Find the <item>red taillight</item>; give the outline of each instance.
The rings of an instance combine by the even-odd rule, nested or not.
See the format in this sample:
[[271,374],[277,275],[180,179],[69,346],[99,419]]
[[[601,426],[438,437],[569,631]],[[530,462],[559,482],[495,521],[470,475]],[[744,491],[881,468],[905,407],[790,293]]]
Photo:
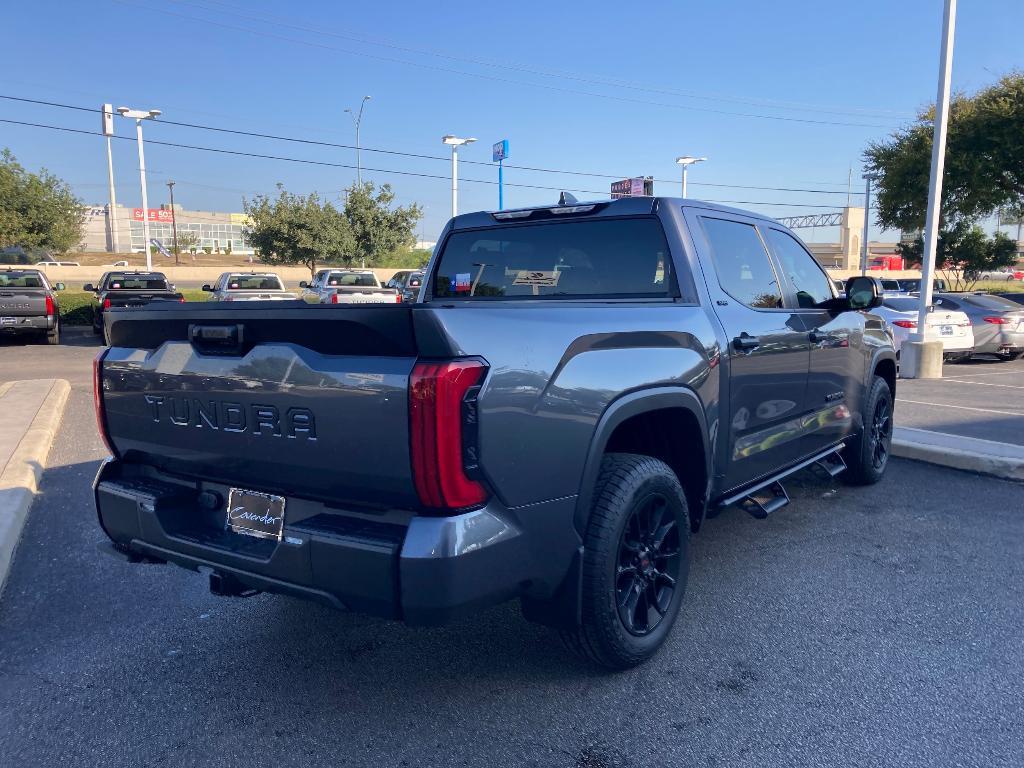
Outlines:
[[179,298],[179,303],[185,303],[186,301],[185,297],[183,296]]
[[396,294],[395,301],[395,303],[402,303],[402,298],[401,294]]
[[337,293],[333,294],[332,294],[330,303],[333,304],[338,304],[339,302]]
[[105,298],[103,302],[103,309],[106,310],[111,308],[111,301],[109,298]]
[[417,492],[422,503],[431,508],[459,509],[481,504],[489,494],[481,484],[467,475],[466,467],[476,462],[476,446],[475,442],[476,412],[475,399],[466,395],[483,380],[487,366],[473,359],[437,363],[427,362],[416,364],[410,378],[410,420],[412,469]]
[[993,316],[991,317],[984,317],[984,322],[992,324],[999,325],[1009,324],[1012,322],[1010,319],[1003,317]]
[[97,425],[100,436],[109,453],[115,457],[117,454],[112,444],[106,425],[106,418],[101,376],[102,362],[109,349],[103,349],[95,358],[93,364],[93,386],[94,402]]
[[45,309],[47,317],[52,317],[55,313],[55,305],[53,300],[51,296],[47,295],[45,298]]
[[902,328],[912,329],[917,327],[917,322],[912,320],[894,320],[892,324]]

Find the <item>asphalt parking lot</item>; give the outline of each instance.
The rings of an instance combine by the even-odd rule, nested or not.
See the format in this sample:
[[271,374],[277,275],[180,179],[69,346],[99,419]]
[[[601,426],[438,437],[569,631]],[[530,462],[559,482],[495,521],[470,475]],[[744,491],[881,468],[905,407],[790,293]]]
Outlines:
[[204,577],[169,566],[131,566],[96,552],[103,535],[96,523],[88,484],[104,451],[95,435],[89,377],[93,340],[85,337],[65,348],[0,348],[0,380],[58,375],[71,379],[74,391],[0,605],[0,753],[10,765],[376,765],[693,766],[944,765],[1020,766],[1024,752],[1024,608],[1019,585],[1024,574],[1024,488],[1012,483],[896,460],[881,485],[859,490],[805,475],[788,485],[795,503],[763,522],[732,510],[709,522],[696,540],[690,586],[680,623],[663,652],[640,670],[610,675],[593,670],[562,649],[549,630],[523,622],[515,605],[501,606],[450,627],[420,630],[270,595],[234,601],[209,595]]
[[1008,362],[979,357],[968,362],[944,364],[942,380],[900,380],[897,386],[897,422],[899,426],[912,427],[1020,445],[1024,445],[1024,359]]

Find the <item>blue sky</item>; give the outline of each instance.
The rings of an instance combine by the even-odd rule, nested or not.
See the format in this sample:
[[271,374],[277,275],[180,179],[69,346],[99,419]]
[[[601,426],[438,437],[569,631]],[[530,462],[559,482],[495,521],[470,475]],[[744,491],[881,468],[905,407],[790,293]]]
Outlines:
[[[512,142],[509,164],[616,175],[654,175],[658,194],[678,194],[676,156],[693,153],[710,159],[690,173],[690,196],[725,201],[776,215],[819,212],[845,205],[848,168],[859,191],[859,156],[868,141],[884,136],[935,98],[942,0],[867,0],[843,5],[815,2],[632,3],[616,2],[425,3],[271,2],[264,0],[94,0],[83,4],[37,0],[4,8],[5,65],[0,75],[0,93],[95,108],[96,114],[0,100],[0,118],[97,131],[101,102],[163,109],[163,119],[354,145],[353,125],[343,110],[370,94],[362,126],[363,166],[365,179],[391,183],[401,200],[426,206],[422,235],[432,240],[450,213],[448,150],[439,141],[446,132],[480,139],[460,157],[489,164],[491,143],[506,137]],[[273,191],[274,184],[335,199],[356,177],[353,169],[238,157],[155,145],[157,140],[355,166],[354,150],[229,135],[165,124],[146,124],[150,206],[166,201],[166,179],[176,179],[175,200],[193,210],[241,210],[241,196]],[[959,4],[953,88],[971,92],[1022,63],[1019,36],[1024,26],[1024,4],[1017,0],[975,0]],[[106,153],[100,136],[77,135],[0,123],[0,140],[29,168],[44,166],[66,179],[86,202],[106,202]],[[506,207],[554,201],[560,187],[606,193],[610,179],[507,169],[506,183],[555,188],[506,187]],[[497,187],[468,180],[497,181],[496,167],[461,164],[460,210],[497,208]],[[123,140],[114,146],[118,202],[140,204],[135,143]],[[826,190],[801,192],[715,187],[709,183]],[[440,158],[414,158],[371,152],[364,148],[396,150]],[[118,119],[117,134],[132,136],[134,125]],[[807,239],[829,239],[831,232],[802,230]],[[387,171],[435,175],[443,178],[405,176]]]

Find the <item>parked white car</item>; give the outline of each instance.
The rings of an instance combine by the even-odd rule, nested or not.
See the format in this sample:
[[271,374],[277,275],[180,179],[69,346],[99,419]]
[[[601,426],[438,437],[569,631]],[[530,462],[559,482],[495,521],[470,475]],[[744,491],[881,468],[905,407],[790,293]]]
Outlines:
[[[927,317],[924,335],[926,340],[939,340],[943,342],[943,360],[956,360],[970,358],[974,347],[974,336],[971,321],[965,313],[960,311],[951,311],[933,306]],[[918,332],[918,299],[914,297],[886,296],[881,305],[870,311],[884,320],[893,337],[894,346],[899,357],[902,342],[908,339],[910,335]]]

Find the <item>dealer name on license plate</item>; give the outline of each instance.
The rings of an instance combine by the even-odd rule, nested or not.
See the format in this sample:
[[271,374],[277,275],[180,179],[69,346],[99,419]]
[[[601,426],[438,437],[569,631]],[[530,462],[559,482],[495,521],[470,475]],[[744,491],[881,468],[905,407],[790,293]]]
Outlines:
[[231,487],[227,507],[226,528],[240,534],[281,540],[284,525],[285,497]]

